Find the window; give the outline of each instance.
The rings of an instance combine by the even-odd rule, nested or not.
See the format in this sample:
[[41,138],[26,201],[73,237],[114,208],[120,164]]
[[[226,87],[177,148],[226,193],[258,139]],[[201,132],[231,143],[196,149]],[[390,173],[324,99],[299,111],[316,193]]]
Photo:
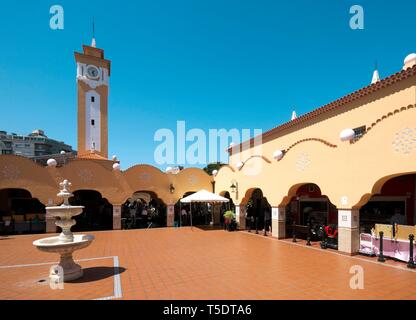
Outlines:
[[94,103],[95,101],[95,97],[93,95],[91,98],[91,102]]
[[365,134],[367,130],[366,126],[363,126],[353,129],[354,133],[355,131],[354,139],[350,141],[352,142],[350,143],[353,143],[357,141]]
[[355,133],[355,138],[359,138],[363,136],[365,134],[366,130],[366,126],[364,126],[357,128],[353,129]]
[[91,120],[91,125],[94,126],[95,126],[95,120]]

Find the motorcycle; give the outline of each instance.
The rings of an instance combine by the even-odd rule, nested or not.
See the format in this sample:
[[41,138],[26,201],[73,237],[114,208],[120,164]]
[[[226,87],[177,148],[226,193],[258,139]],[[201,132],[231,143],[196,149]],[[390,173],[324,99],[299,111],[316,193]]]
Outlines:
[[320,229],[320,233],[322,236],[322,240],[320,244],[321,248],[323,249],[327,249],[329,248],[333,249],[338,250],[338,233],[337,226],[333,225],[328,225],[330,226],[321,226]]

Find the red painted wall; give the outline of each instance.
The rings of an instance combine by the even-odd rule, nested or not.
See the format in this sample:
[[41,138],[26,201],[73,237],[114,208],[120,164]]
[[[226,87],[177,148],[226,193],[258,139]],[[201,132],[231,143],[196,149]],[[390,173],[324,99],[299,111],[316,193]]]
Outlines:
[[392,179],[385,183],[383,187],[380,196],[407,196],[406,205],[408,223],[411,225],[415,224],[414,220],[415,208],[415,195],[416,179],[416,175],[405,175],[407,176],[402,176]]

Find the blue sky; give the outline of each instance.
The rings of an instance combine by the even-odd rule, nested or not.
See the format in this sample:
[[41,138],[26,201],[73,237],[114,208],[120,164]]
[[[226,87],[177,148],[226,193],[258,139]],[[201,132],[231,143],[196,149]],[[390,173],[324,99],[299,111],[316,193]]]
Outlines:
[[[106,57],[112,60],[112,72],[109,105],[109,153],[118,155],[124,169],[139,163],[154,164],[154,150],[158,144],[152,138],[159,128],[176,128],[176,121],[185,120],[188,128],[213,129],[217,128],[260,129],[266,130],[289,120],[293,109],[302,114],[369,84],[376,59],[382,78],[401,70],[405,55],[416,51],[414,24],[415,1],[357,1],[339,0],[299,1],[190,0],[162,1],[94,1],[60,0],[56,1],[3,1],[0,5],[0,130],[25,134],[37,128],[43,128],[48,136],[76,146],[76,123],[77,111],[74,51],[80,51],[83,45],[91,42],[91,19],[95,16],[97,45],[105,50]],[[54,4],[62,5],[65,11],[65,30],[55,32],[49,28],[49,8]],[[349,29],[350,7],[355,4],[363,5],[365,12],[365,30]]]

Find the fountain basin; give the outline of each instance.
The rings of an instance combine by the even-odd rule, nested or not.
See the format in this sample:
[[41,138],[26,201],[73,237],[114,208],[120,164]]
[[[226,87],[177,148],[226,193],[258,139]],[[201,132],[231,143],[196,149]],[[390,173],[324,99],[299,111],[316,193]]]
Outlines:
[[35,246],[41,251],[49,253],[58,253],[60,256],[60,261],[58,265],[50,270],[50,280],[58,284],[61,281],[66,282],[75,280],[81,278],[83,275],[82,267],[75,263],[72,256],[73,252],[88,247],[94,239],[94,236],[88,235],[74,235],[73,238],[74,238],[73,242],[64,242],[58,237],[53,237],[41,239],[33,242],[34,247]]
[[91,244],[94,239],[94,236],[88,235],[74,235],[74,239],[73,242],[62,242],[59,237],[51,237],[38,240],[33,242],[33,245],[37,247],[41,251],[52,253],[60,253],[67,250],[71,250],[71,252],[82,249],[87,247]]
[[73,217],[75,217],[79,215],[83,212],[84,207],[82,206],[73,206],[61,205],[63,206],[47,207],[47,215],[56,218],[60,218],[64,217],[69,219]]
[[61,233],[57,242],[74,243],[74,237],[71,231],[72,226],[76,225],[76,220],[71,218],[75,217],[79,215],[83,212],[84,206],[72,206],[68,204],[64,203],[62,206],[46,207],[47,215],[56,219],[55,224],[62,229],[62,233]]

